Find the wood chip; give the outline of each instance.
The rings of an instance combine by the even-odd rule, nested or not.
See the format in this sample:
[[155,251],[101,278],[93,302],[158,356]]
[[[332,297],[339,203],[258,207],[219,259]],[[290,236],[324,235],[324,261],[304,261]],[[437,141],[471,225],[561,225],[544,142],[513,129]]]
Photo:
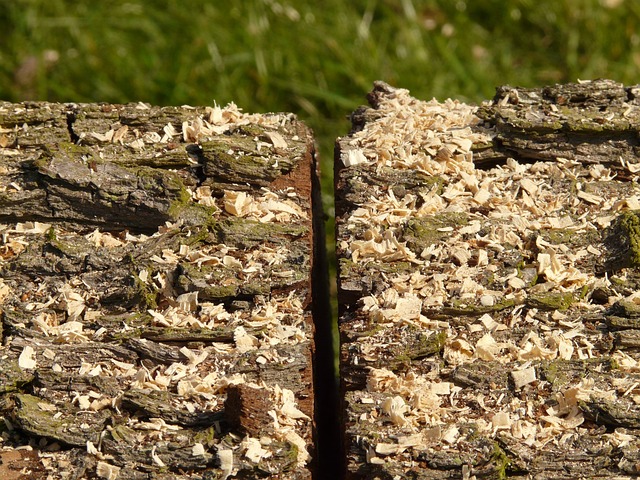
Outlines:
[[525,386],[533,382],[537,379],[535,369],[534,367],[530,367],[522,370],[516,370],[511,372],[511,376],[514,382],[515,389],[520,389]]

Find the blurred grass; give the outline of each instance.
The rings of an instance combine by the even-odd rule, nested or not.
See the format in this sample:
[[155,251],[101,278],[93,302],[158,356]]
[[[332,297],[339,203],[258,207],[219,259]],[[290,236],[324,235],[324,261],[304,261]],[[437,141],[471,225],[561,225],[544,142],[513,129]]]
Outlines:
[[503,84],[530,86],[592,78],[605,77],[632,84],[637,82],[640,65],[640,38],[637,32],[640,3],[633,0],[354,0],[347,2],[340,0],[240,0],[232,2],[125,0],[0,0],[0,98],[12,101],[31,99],[67,102],[117,102],[142,101],[163,105],[227,103],[233,101],[249,112],[294,111],[314,129],[322,158],[324,206],[328,215],[328,245],[331,249],[333,222],[332,164],[334,139],[349,132],[348,114],[362,102],[375,79],[410,89],[415,96],[426,99],[452,97],[475,102],[493,97],[494,87]]

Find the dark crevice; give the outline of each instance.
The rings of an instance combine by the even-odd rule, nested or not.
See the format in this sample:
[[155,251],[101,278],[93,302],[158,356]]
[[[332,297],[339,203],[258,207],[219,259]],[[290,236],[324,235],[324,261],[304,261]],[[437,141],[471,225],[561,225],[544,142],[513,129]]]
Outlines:
[[333,342],[332,319],[330,299],[327,254],[325,239],[324,215],[322,207],[320,179],[316,172],[316,157],[314,151],[312,167],[312,208],[314,245],[312,275],[313,289],[312,305],[315,330],[314,384],[317,449],[317,459],[314,478],[318,480],[343,478],[343,455],[340,436],[338,382],[335,370]]
[[511,150],[505,149],[502,156],[494,156],[490,158],[480,159],[474,159],[474,165],[477,170],[490,170],[499,166],[506,166],[508,158],[513,158],[520,164],[534,164],[540,161],[550,161],[550,159],[544,159],[533,156],[526,156],[526,152],[518,152]]
[[76,115],[74,111],[68,111],[66,119],[67,124],[67,128],[70,138],[71,142],[75,144],[79,144],[81,138],[74,132],[73,125],[76,119]]
[[191,168],[197,181],[196,188],[202,186],[209,177],[205,174],[204,169],[205,161],[203,151],[200,145],[194,144],[189,144],[185,146],[185,150],[190,159],[198,163]]

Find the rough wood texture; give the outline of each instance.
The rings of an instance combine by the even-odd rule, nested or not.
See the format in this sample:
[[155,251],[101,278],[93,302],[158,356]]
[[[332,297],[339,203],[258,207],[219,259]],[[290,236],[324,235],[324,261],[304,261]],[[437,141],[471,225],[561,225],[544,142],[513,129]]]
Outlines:
[[640,215],[639,158],[640,102],[637,89],[609,81],[595,81],[536,89],[500,87],[494,99],[478,108],[455,102],[421,102],[406,92],[378,82],[369,96],[370,104],[353,113],[353,131],[337,143],[336,199],[344,440],[347,479],[419,479],[526,478],[547,479],[636,478],[639,473],[640,419],[640,302],[639,249]]
[[320,220],[312,204],[312,184],[316,176],[313,138],[309,130],[291,115],[246,115],[232,105],[225,108],[155,107],[144,105],[9,104],[0,102],[0,314],[2,322],[0,356],[1,473],[5,479],[30,471],[30,478],[168,478],[310,478],[315,465],[314,426],[312,283],[314,222]]

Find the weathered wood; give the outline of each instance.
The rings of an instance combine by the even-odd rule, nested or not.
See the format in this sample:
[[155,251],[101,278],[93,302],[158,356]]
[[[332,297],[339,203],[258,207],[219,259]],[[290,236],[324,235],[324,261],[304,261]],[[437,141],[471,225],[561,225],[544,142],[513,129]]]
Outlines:
[[[26,103],[0,103],[0,311],[1,323],[0,405],[3,425],[2,476],[12,474],[10,461],[52,478],[281,478],[294,479],[311,478],[317,459],[314,434],[312,276],[315,231],[321,219],[312,188],[316,176],[313,139],[310,130],[289,114],[247,115],[233,107],[152,107],[142,104],[119,105]],[[260,425],[248,425],[244,420],[252,398],[225,404],[227,392],[254,392],[260,406]],[[39,455],[10,454],[30,445]]]
[[341,346],[342,407],[346,478],[415,479],[527,478],[546,479],[601,478],[637,478],[640,440],[640,361],[638,227],[640,223],[639,153],[640,107],[636,88],[605,80],[535,89],[500,87],[494,99],[477,108],[456,102],[423,102],[410,97],[408,92],[378,82],[369,97],[371,105],[353,113],[353,131],[336,144],[336,210]]

